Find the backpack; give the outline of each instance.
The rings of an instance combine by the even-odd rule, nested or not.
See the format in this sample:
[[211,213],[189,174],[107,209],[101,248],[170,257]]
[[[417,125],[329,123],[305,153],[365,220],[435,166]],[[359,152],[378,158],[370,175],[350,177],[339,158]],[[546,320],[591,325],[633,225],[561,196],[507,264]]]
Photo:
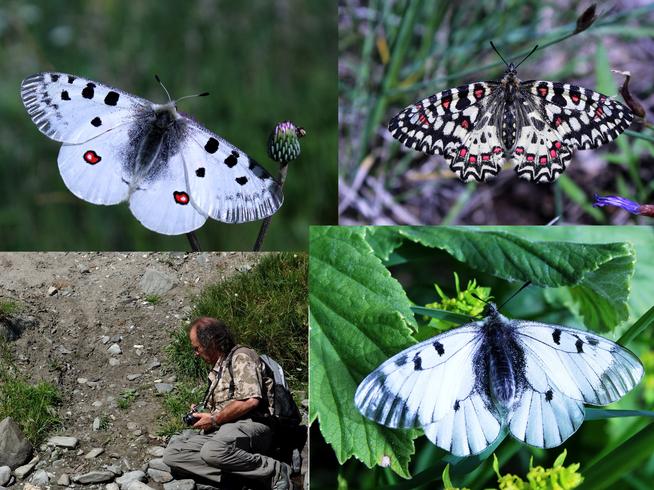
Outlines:
[[[280,460],[290,463],[294,472],[300,471],[301,458],[300,453],[307,440],[307,427],[301,424],[302,418],[298,407],[288,387],[283,369],[275,360],[264,354],[259,356],[265,367],[266,373],[273,381],[273,401],[268,400],[269,406],[272,410],[272,416],[268,423],[277,435],[281,433],[282,437],[276,437],[276,450]],[[230,353],[226,361],[227,367],[231,377],[228,397],[232,398],[235,390],[232,367],[232,357],[237,349],[244,346],[236,346]]]

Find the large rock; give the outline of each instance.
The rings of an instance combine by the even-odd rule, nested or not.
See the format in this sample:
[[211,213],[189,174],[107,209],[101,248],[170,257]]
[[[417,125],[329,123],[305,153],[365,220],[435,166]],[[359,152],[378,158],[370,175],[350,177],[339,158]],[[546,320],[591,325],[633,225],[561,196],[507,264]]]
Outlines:
[[152,269],[148,269],[141,278],[140,285],[141,290],[147,295],[162,295],[169,291],[175,285],[173,278],[162,272]]
[[191,479],[185,479],[181,480],[175,480],[168,483],[164,483],[163,488],[165,490],[195,490],[196,486],[195,481]]
[[53,436],[48,439],[47,444],[48,445],[70,449],[74,449],[79,443],[78,439],[74,437],[64,436]]
[[147,473],[151,480],[157,483],[163,483],[171,481],[173,478],[172,474],[166,471],[159,470],[154,468],[148,468]]
[[140,481],[132,481],[126,487],[122,487],[126,490],[155,490],[155,489]]
[[116,479],[115,482],[120,485],[121,489],[125,490],[131,482],[140,481],[146,481],[146,476],[144,472],[140,470],[135,471],[127,472],[121,477]]
[[29,461],[32,455],[33,449],[32,445],[25,437],[18,426],[11,417],[6,417],[0,424],[0,466],[8,466],[14,469],[24,464]]
[[162,471],[168,472],[172,471],[170,467],[164,463],[163,458],[152,459],[148,464],[148,467]]
[[49,482],[49,476],[47,472],[43,469],[39,469],[34,473],[30,479],[30,482],[34,485],[41,487],[47,486]]
[[0,316],[0,338],[4,338],[5,340],[12,341],[17,340],[25,330],[37,327],[39,322],[32,316],[4,316]]
[[11,477],[11,468],[8,466],[3,466],[1,467],[0,468],[0,486],[4,486],[5,485],[10,481]]
[[108,471],[91,471],[91,472],[79,475],[75,475],[71,478],[74,482],[84,484],[97,483],[108,482],[113,480],[115,476],[112,472]]
[[38,454],[28,463],[19,467],[14,470],[14,474],[17,478],[22,479],[30,473],[34,468],[39,461]]

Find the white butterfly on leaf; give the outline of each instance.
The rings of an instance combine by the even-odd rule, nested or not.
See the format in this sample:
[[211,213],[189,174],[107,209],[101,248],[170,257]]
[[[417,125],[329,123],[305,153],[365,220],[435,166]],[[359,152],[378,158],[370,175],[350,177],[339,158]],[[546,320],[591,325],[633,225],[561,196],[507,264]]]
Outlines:
[[239,149],[176,110],[176,101],[157,104],[100,83],[62,73],[39,73],[22,80],[21,98],[30,116],[41,132],[52,139],[64,143],[59,152],[58,163],[61,175],[68,189],[79,198],[95,204],[110,205],[128,200],[131,212],[146,228],[163,234],[172,235],[187,233],[202,226],[208,217],[228,223],[238,223],[262,219],[273,214],[282,204],[283,198],[280,185],[267,171]]
[[363,415],[383,425],[394,428],[423,428],[426,436],[438,447],[462,457],[481,453],[508,430],[514,438],[536,447],[549,448],[560,445],[578,429],[584,420],[584,404],[605,405],[619,399],[636,386],[643,375],[643,366],[633,353],[613,342],[592,333],[561,326],[511,319],[501,315],[493,304],[489,304],[486,317],[479,321],[469,323],[417,344],[388,359],[363,380],[356,390],[355,405]]

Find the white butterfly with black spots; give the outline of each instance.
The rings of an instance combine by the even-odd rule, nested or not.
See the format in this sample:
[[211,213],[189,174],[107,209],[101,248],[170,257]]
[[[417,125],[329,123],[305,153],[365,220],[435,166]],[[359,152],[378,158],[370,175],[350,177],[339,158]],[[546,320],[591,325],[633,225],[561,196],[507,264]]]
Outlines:
[[469,323],[412,346],[387,360],[363,380],[356,390],[355,405],[363,415],[383,425],[394,428],[423,428],[426,436],[438,447],[462,457],[481,453],[507,430],[517,439],[533,446],[547,449],[560,445],[578,429],[584,420],[584,404],[605,405],[618,400],[637,385],[643,376],[643,366],[634,354],[615,343],[593,333],[555,325],[509,319],[498,312],[495,305],[489,304],[486,317],[479,321]]
[[146,228],[163,234],[172,235],[187,233],[202,226],[208,217],[228,223],[238,223],[262,219],[272,214],[281,206],[283,199],[280,185],[267,171],[243,152],[193,120],[177,111],[175,101],[157,104],[100,83],[63,73],[38,73],[23,80],[21,87],[22,100],[30,116],[41,132],[53,140],[64,143],[59,152],[58,163],[61,175],[68,189],[79,198],[95,204],[110,205],[128,200],[131,212]]
[[596,148],[617,138],[632,123],[633,113],[626,106],[607,96],[572,84],[533,80],[522,82],[517,76],[516,66],[510,63],[501,81],[484,81],[449,89],[426,98],[406,108],[390,120],[389,129],[392,135],[407,147],[426,153],[444,155],[452,171],[463,181],[484,181],[494,177],[499,173],[506,159],[512,159],[516,165],[515,169],[520,177],[542,183],[553,182],[564,171],[574,149]]

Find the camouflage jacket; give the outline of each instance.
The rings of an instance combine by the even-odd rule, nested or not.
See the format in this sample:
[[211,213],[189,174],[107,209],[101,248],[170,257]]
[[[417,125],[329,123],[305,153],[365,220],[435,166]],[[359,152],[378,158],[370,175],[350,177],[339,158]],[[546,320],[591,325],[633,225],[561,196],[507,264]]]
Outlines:
[[209,381],[209,389],[204,405],[212,412],[222,410],[231,400],[245,400],[251,398],[257,398],[263,401],[243,418],[266,417],[272,414],[270,403],[273,398],[274,380],[268,376],[265,366],[255,351],[247,347],[241,346],[235,346],[231,352],[231,371],[233,375],[233,393],[230,398],[230,387],[232,379],[227,363],[230,354],[218,360],[208,375]]

